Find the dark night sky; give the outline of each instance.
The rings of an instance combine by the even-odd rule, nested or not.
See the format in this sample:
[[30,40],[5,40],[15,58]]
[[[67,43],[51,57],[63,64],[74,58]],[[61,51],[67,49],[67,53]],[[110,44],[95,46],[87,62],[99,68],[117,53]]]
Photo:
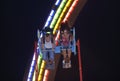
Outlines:
[[[1,75],[0,81],[22,81],[23,79],[24,73],[28,63],[28,60],[32,58],[34,47],[34,41],[37,40],[36,33],[38,28],[41,29],[45,23],[48,16],[55,1],[53,0],[42,0],[44,1],[38,0],[3,0],[5,1],[0,1],[0,5],[1,9],[0,17],[1,21],[0,26],[0,37],[1,35],[0,42],[0,48],[1,46],[0,53],[0,72],[2,76]],[[116,54],[119,54],[118,46],[118,42],[117,35],[118,35],[117,30],[117,16],[116,2],[111,2],[107,0],[89,0],[86,4],[81,12],[78,17],[74,25],[78,31],[76,31],[77,37],[75,38],[80,38],[81,42],[81,50],[83,65],[83,77],[84,81],[112,81],[119,80],[115,77],[119,76],[117,74],[118,69],[117,71],[116,65],[118,61]]]

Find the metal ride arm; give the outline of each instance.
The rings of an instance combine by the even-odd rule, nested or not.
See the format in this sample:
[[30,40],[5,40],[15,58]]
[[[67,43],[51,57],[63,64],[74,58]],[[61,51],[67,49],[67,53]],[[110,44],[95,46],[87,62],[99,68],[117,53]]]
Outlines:
[[82,70],[82,64],[81,59],[80,46],[80,40],[78,38],[77,43],[77,45],[76,43],[78,50],[78,57],[79,67],[79,71],[80,81],[83,81]]

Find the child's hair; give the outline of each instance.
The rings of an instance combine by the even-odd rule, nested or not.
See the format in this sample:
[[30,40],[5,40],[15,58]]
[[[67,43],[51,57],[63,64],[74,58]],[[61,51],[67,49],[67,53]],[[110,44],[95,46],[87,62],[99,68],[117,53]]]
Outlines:
[[60,30],[61,32],[65,30],[70,31],[70,29],[67,22],[63,23],[61,23],[61,27]]

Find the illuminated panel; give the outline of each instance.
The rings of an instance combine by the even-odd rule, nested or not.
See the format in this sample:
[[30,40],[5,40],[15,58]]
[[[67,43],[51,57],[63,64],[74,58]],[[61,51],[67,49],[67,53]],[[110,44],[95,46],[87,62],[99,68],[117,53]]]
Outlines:
[[53,28],[61,13],[67,1],[68,0],[63,0],[60,5],[52,21],[50,25],[50,28]]
[[38,79],[38,81],[42,81],[45,68],[46,63],[43,59],[42,62],[39,74]]
[[35,65],[35,54],[36,56],[35,52],[34,54],[30,68],[28,75],[28,77],[27,81],[31,81],[32,80],[32,76],[34,71]]
[[63,21],[63,22],[67,21],[68,18],[76,5],[77,5],[78,1],[79,0],[75,0],[69,10]]
[[55,32],[59,26],[62,21],[62,20],[64,17],[68,9],[73,1],[74,0],[69,0],[65,6],[57,22],[54,28],[53,33],[54,35],[55,33]]
[[50,72],[49,70],[45,70],[43,81],[48,81],[48,77]]

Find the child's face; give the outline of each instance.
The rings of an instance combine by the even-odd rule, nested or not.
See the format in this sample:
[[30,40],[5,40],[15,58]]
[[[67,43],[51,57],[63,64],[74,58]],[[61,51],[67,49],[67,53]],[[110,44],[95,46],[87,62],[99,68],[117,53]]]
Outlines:
[[46,41],[50,41],[50,35],[48,34],[46,34]]
[[48,35],[50,34],[46,34],[46,37],[50,36]]

